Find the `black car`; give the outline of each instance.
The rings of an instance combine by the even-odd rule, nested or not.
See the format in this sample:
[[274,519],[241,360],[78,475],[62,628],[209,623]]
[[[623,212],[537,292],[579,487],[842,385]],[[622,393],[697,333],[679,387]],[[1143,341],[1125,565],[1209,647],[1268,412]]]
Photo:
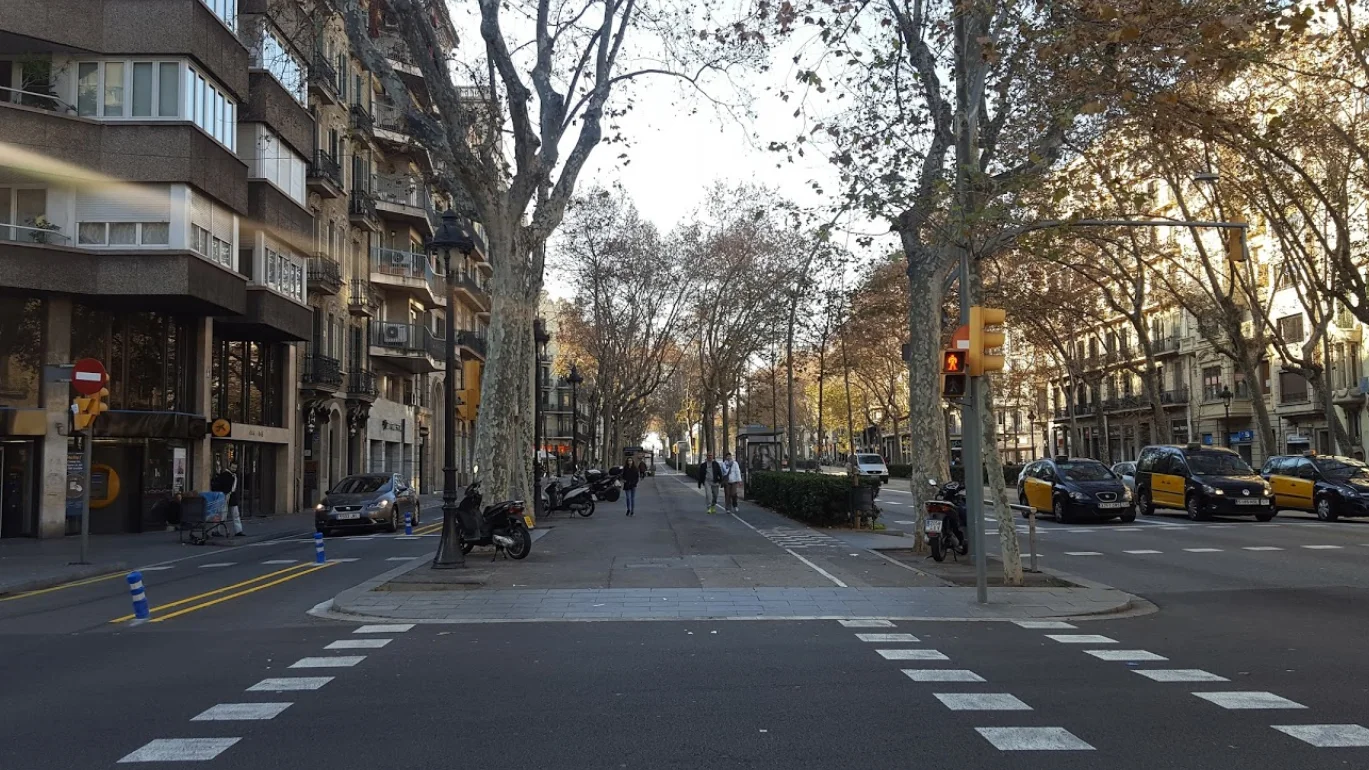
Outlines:
[[1068,523],[1078,518],[1110,519],[1119,518],[1126,523],[1136,519],[1136,510],[1132,502],[1132,495],[1121,478],[1102,463],[1092,459],[1060,456],[1051,459],[1039,460],[1026,466],[1018,478],[1019,501],[1037,511],[1053,513],[1059,521]]
[[1272,485],[1275,506],[1279,509],[1294,509],[1314,512],[1319,520],[1334,521],[1342,516],[1357,517],[1369,516],[1369,469],[1364,462],[1347,457],[1321,456],[1310,453],[1302,456],[1290,455],[1270,457],[1259,474]]
[[352,475],[344,478],[328,491],[315,509],[316,530],[326,535],[335,530],[382,527],[394,533],[403,524],[406,513],[410,514],[414,525],[420,522],[420,506],[417,492],[403,482],[398,474],[381,473]]
[[1135,481],[1137,505],[1143,515],[1152,515],[1157,507],[1184,510],[1189,518],[1196,521],[1208,520],[1214,515],[1254,515],[1258,521],[1270,521],[1276,513],[1271,485],[1260,477],[1236,452],[1223,448],[1189,444],[1184,446],[1160,445],[1144,447],[1138,460]]

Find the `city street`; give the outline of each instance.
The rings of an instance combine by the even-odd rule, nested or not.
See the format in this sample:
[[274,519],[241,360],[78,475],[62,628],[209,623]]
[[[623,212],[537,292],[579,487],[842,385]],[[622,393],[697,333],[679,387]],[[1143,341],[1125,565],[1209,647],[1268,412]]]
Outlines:
[[[223,768],[422,766],[459,756],[488,767],[900,767],[1021,766],[1017,751],[1031,751],[1032,767],[1155,767],[1334,768],[1369,761],[1369,732],[1362,727],[1369,667],[1358,649],[1369,625],[1352,607],[1366,580],[1367,527],[1280,518],[1270,526],[1236,521],[1199,525],[1163,517],[1129,527],[1040,525],[1043,564],[1139,593],[1160,607],[1153,615],[1059,621],[977,622],[793,620],[494,623],[344,622],[308,616],[308,609],[409,559],[429,557],[437,539],[380,534],[327,540],[329,565],[317,568],[307,536],[204,552],[144,572],[155,621],[132,626],[122,577],[0,600],[0,636],[5,650],[0,712],[16,739],[0,745],[0,767],[111,767],[120,762],[209,760]],[[552,518],[527,562],[498,562],[494,575],[515,575],[525,567],[542,582],[555,580],[558,549],[606,531],[623,533],[607,547],[637,550],[637,559],[732,550],[776,582],[808,583],[804,561],[841,568],[830,533],[776,543],[765,512],[745,505],[740,518],[705,515],[692,483],[665,473],[645,482],[637,519],[606,503],[591,520]],[[585,585],[617,586],[611,569],[595,579],[592,554],[582,553],[563,574]],[[634,578],[653,571],[620,565],[619,578]],[[891,504],[900,494],[889,488],[880,500]]]

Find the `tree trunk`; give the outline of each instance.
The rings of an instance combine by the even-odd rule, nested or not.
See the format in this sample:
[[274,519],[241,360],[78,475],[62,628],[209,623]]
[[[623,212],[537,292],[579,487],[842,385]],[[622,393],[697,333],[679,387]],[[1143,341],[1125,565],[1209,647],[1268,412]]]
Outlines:
[[[1252,361],[1249,356],[1245,356],[1235,362],[1240,368],[1247,382],[1252,384],[1251,396],[1253,413],[1259,445],[1265,458],[1279,453],[1276,443],[1268,406],[1263,393],[1263,382],[1260,378],[1258,361]],[[1190,399],[1198,396],[1190,387]]]
[[896,414],[891,414],[893,425],[894,441],[892,455],[894,463],[901,464],[901,448],[900,423]]
[[920,438],[911,443],[908,462],[910,466],[909,485],[915,515],[914,550],[920,553],[927,548],[923,528],[925,518],[925,503],[934,498],[934,485],[949,481],[949,448],[946,433],[946,418],[940,396],[941,319],[944,296],[944,281],[950,260],[942,255],[914,248],[916,233],[904,233],[903,241],[909,262],[908,272],[911,301],[909,311],[909,411],[907,422],[910,434]]
[[[981,379],[979,410],[983,435],[981,446],[984,463],[994,501],[1000,541],[1004,586],[1021,586],[1023,582],[1020,547],[1017,535],[1015,517],[1008,497],[1001,459],[996,447],[997,437],[996,433],[997,425],[993,409],[993,377],[985,377]],[[973,483],[967,476],[966,483]]]
[[728,450],[730,433],[729,432],[729,404],[730,398],[725,394],[722,401],[721,413],[722,419],[722,431],[721,452],[725,454]]
[[795,418],[794,368],[793,353],[794,334],[797,308],[797,296],[791,304],[787,331],[786,344],[787,414],[787,422],[789,466],[790,472],[796,472],[797,456],[797,442]]
[[818,361],[817,384],[818,391],[817,426],[817,440],[819,444],[818,457],[819,466],[821,465],[826,447],[826,439],[823,428],[825,358],[826,336],[824,336],[818,350]]

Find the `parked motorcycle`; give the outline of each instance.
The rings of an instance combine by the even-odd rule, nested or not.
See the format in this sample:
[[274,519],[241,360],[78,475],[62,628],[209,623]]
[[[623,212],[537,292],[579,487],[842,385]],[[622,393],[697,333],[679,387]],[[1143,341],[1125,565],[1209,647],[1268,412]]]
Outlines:
[[481,510],[482,498],[478,481],[474,481],[466,489],[457,509],[477,518],[479,538],[472,540],[466,538],[464,531],[460,531],[462,553],[469,553],[474,546],[495,546],[495,558],[503,551],[512,559],[519,560],[526,558],[530,554],[532,543],[530,530],[534,525],[531,516],[525,513],[524,501],[518,500],[505,501]]
[[[960,555],[967,555],[969,548],[968,540],[962,522],[965,511],[965,489],[963,484],[952,481],[938,487],[937,499],[925,502],[924,530],[933,559],[938,562],[944,561],[946,554],[950,552]],[[933,480],[929,482],[934,488],[939,485]]]
[[544,489],[545,514],[563,510],[577,513],[584,518],[594,514],[595,502],[590,483],[578,475],[572,478],[570,484],[563,486],[555,479],[550,480]]

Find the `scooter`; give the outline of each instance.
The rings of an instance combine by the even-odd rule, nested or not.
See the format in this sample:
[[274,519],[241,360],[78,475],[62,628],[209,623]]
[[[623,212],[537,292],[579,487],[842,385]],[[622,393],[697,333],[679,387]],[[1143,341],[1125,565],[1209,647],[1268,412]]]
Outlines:
[[461,538],[460,546],[463,554],[469,553],[474,546],[495,546],[495,559],[501,551],[514,560],[524,559],[530,554],[532,543],[530,531],[534,524],[532,518],[525,513],[524,502],[520,500],[505,501],[481,510],[482,497],[478,481],[474,481],[466,488],[464,496],[458,505],[458,510],[469,514],[477,519],[479,537],[473,540],[466,538],[464,531],[460,530]]
[[[939,487],[936,499],[925,502],[924,532],[927,538],[932,557],[936,562],[942,562],[948,552],[960,555],[968,554],[969,546],[961,520],[965,510],[964,493],[964,485],[953,481]],[[939,485],[933,480],[929,482],[934,488]]]
[[623,485],[621,477],[622,467],[616,466],[609,470],[608,474],[604,476],[601,472],[593,471],[598,476],[591,476],[587,478],[593,499],[608,502],[615,502],[619,499]]
[[569,485],[561,486],[556,479],[551,479],[544,488],[545,514],[563,510],[577,513],[583,517],[588,517],[594,514],[595,503],[590,484],[578,475],[573,477]]

